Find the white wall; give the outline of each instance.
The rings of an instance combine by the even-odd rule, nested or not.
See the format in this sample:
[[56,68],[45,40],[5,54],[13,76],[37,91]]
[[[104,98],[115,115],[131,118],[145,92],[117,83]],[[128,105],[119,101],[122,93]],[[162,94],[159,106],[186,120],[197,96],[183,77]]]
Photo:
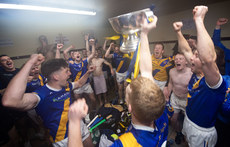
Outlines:
[[[115,34],[111,27],[104,27],[101,23],[107,21],[101,18],[101,16],[81,16],[62,14],[49,13],[41,12],[10,11],[0,10],[0,39],[11,39],[13,43],[13,46],[0,47],[0,54],[7,54],[12,57],[16,56],[27,55],[35,53],[37,47],[41,46],[38,38],[41,34],[47,36],[49,44],[53,44],[56,37],[60,32],[69,39],[69,44],[65,45],[65,47],[72,44],[76,46],[76,48],[84,48],[84,38],[83,34],[89,30],[93,30],[101,45],[103,44],[104,38],[106,36],[111,36]],[[185,11],[169,15],[159,17],[158,20],[157,29],[151,32],[149,36],[149,41],[159,41],[176,40],[175,34],[173,30],[172,23],[175,21],[185,20],[188,23],[182,33],[189,33],[196,36],[196,32],[194,26],[189,24],[192,20],[192,11],[193,5],[190,10]],[[205,23],[208,31],[212,36],[213,29],[215,26],[216,20],[220,17],[226,17],[230,19],[230,1],[226,1],[226,2],[215,4],[209,6],[209,11],[205,20]],[[222,27],[222,37],[230,37],[230,22]],[[165,44],[166,55],[169,55],[174,44]],[[20,67],[27,59],[23,59],[21,60],[15,60],[16,67]],[[230,41],[223,42],[226,46],[230,48]],[[153,48],[152,44],[150,47]]]
[[[156,30],[152,31],[152,32],[149,36],[149,41],[159,41],[176,40],[176,36],[172,26],[173,22],[185,20],[186,24],[184,24],[184,29],[181,31],[185,34],[189,34],[196,35],[196,31],[195,26],[193,22],[192,15],[192,10],[194,6],[191,6],[191,9],[189,10],[173,14],[161,17],[158,18],[158,22]],[[210,5],[208,6],[209,10],[206,16],[205,21],[205,25],[207,30],[212,37],[213,30],[215,27],[217,19],[221,17],[225,17],[229,19],[229,22],[222,27],[222,37],[230,37],[230,11],[229,7],[230,5],[230,1],[226,1],[226,2]],[[166,55],[169,55],[174,44],[165,44],[165,49]],[[230,40],[228,41],[223,41],[223,44],[230,48]],[[153,46],[150,47],[153,48]],[[187,23],[189,22],[190,24]]]

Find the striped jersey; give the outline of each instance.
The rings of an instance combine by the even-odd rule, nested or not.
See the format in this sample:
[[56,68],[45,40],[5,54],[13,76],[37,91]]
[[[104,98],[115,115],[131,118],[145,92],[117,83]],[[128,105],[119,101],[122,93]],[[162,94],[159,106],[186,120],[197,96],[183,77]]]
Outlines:
[[42,118],[44,126],[49,130],[50,138],[51,142],[56,142],[60,141],[64,139],[68,136],[68,115],[69,107],[72,102],[70,96],[70,92],[73,88],[73,87],[72,83],[68,82],[68,84],[60,90],[54,89],[50,87],[46,84],[33,92],[40,98],[40,101],[35,109],[38,115]]
[[114,53],[112,58],[113,58],[114,63],[115,61],[116,68],[116,72],[121,73],[123,73],[127,71],[130,63],[131,59],[130,55],[126,54],[120,54]]
[[155,79],[159,81],[167,81],[168,77],[166,70],[167,68],[171,68],[173,65],[169,62],[173,60],[174,60],[174,56],[166,58],[158,59],[155,58],[153,54],[152,57],[152,74],[154,78]]
[[[77,81],[86,73],[88,69],[87,70],[88,63],[87,59],[79,63],[75,63],[75,61],[73,64],[69,63],[69,67],[71,72],[71,78],[73,82]],[[87,83],[89,80],[88,78],[88,80]]]

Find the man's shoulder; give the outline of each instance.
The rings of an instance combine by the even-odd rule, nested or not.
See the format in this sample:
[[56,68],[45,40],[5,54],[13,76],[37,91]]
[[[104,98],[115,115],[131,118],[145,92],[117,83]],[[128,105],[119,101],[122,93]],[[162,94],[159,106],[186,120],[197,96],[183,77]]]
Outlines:
[[40,94],[44,95],[49,93],[46,93],[51,90],[45,85],[44,85],[40,87],[33,92],[33,93],[38,95]]

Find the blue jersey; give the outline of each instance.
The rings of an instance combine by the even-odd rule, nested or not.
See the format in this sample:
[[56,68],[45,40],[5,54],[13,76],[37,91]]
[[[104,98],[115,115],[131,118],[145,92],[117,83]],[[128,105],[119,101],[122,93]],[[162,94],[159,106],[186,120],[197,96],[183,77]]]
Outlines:
[[[221,107],[221,108],[218,114],[218,119],[227,124],[228,123],[230,122],[230,93],[226,93],[225,98],[225,100]],[[227,82],[227,87],[229,91],[230,89],[230,76],[228,75],[224,75],[223,77],[226,82]]]
[[69,61],[73,61],[73,59],[71,57],[67,60]]
[[40,74],[39,75],[38,79],[32,80],[32,81],[27,83],[26,92],[27,93],[29,93],[34,91],[40,87],[44,85],[46,78]]
[[[88,63],[87,59],[79,63],[78,64],[74,62],[73,64],[69,63],[69,67],[71,72],[71,78],[73,82],[76,81],[77,81],[86,73],[88,69],[87,68]],[[88,78],[87,83],[89,80]]]
[[188,85],[188,98],[186,110],[186,113],[189,119],[196,124],[201,127],[208,128],[213,127],[215,123],[219,109],[221,106],[225,98],[225,94],[227,89],[225,80],[223,78],[223,81],[217,89],[213,89],[209,88],[205,81],[205,77],[198,79],[196,75],[194,74],[193,74]]
[[50,88],[47,84],[41,87],[35,91],[35,94],[40,97],[40,101],[36,108],[35,108],[38,115],[42,118],[44,126],[48,129],[51,137],[50,138],[52,142],[56,142],[60,141],[64,139],[68,136],[68,115],[69,107],[72,102],[70,96],[70,92],[73,88],[72,84],[68,82],[67,86],[62,88],[61,90],[58,90]]
[[227,48],[222,44],[220,39],[221,37],[220,38],[221,31],[220,29],[216,30],[215,28],[213,35],[213,39],[212,37],[214,44],[214,45],[219,47],[224,51],[225,57],[225,73],[226,75],[230,75],[230,49]]
[[122,55],[115,53],[113,55],[113,61],[115,62],[116,68],[116,72],[121,73],[123,73],[127,71],[131,60],[130,58],[132,58],[127,54],[120,54]]
[[167,142],[168,128],[168,117],[166,111],[165,111],[160,118],[158,118],[155,122],[156,129],[154,131],[139,129],[134,128],[134,127],[135,126],[131,125],[126,133],[120,136],[118,140],[116,140],[112,146],[113,147],[129,147],[133,146],[138,147],[136,146],[151,147],[161,146],[166,140]]

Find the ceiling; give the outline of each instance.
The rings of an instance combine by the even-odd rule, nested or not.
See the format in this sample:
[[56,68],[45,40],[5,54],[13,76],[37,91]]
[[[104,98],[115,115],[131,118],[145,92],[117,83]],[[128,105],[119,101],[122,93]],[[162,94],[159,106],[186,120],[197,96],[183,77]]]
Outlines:
[[106,19],[112,17],[130,12],[139,10],[150,7],[153,4],[155,7],[155,13],[159,16],[165,15],[193,8],[196,5],[206,5],[214,3],[222,2],[228,0],[61,0],[8,0],[0,0],[1,3],[11,3],[24,4],[28,4],[58,7],[70,8],[72,9],[77,8],[89,10],[95,10],[97,13],[97,15],[103,15]]

